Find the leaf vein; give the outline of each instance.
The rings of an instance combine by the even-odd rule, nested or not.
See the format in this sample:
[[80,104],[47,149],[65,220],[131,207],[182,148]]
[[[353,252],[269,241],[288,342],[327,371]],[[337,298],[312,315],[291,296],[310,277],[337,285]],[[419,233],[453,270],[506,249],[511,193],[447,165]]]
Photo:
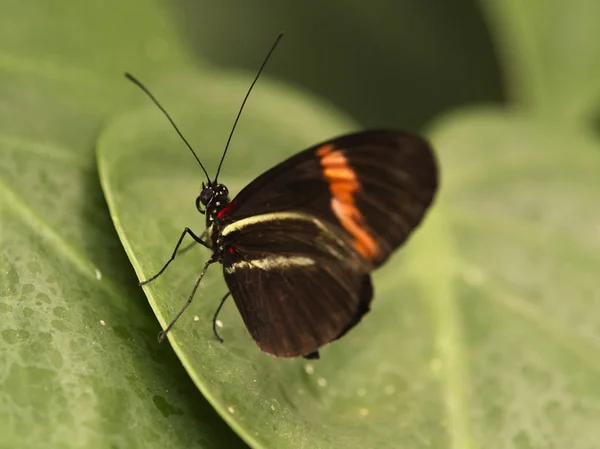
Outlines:
[[0,145],[4,147],[4,149],[9,151],[13,149],[23,150],[36,155],[66,162],[78,167],[86,167],[89,165],[87,161],[82,158],[77,157],[64,148],[51,144],[29,140],[24,138],[0,134]]
[[540,309],[525,301],[518,296],[511,293],[500,284],[489,279],[487,283],[493,285],[492,294],[482,296],[505,308],[509,311],[525,319],[550,336],[567,351],[576,356],[588,366],[596,371],[600,372],[600,357],[596,356],[590,356],[590,352],[600,352],[600,348],[592,344],[565,331],[560,325],[540,318],[543,314]]
[[108,279],[98,282],[96,275],[98,268],[73,248],[41,218],[31,210],[23,200],[0,178],[0,198],[4,199],[5,203],[15,211],[22,220],[25,225],[30,227],[35,232],[62,253],[65,258],[79,271],[85,276],[97,284],[99,288],[111,295],[125,297]]

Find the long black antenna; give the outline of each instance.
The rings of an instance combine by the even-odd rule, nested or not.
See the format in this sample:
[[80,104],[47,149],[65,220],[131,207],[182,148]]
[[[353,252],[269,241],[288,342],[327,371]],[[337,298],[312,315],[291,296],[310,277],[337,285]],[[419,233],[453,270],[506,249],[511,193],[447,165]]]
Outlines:
[[131,81],[138,86],[141,90],[145,92],[148,96],[158,107],[165,115],[172,125],[178,134],[187,146],[194,156],[200,166],[204,172],[210,184],[210,178],[206,170],[191,146],[182,134],[179,129],[176,125],[173,120],[164,108],[158,101],[150,91],[137,79],[129,73],[125,73],[125,77]]
[[216,183],[219,175],[222,164],[229,147],[230,142],[240,117],[245,104],[252,90],[265,66],[274,50],[285,33],[281,32],[276,39],[263,62],[258,71],[250,87],[247,92],[245,97],[242,103],[230,133],[221,159],[215,176],[214,183]]

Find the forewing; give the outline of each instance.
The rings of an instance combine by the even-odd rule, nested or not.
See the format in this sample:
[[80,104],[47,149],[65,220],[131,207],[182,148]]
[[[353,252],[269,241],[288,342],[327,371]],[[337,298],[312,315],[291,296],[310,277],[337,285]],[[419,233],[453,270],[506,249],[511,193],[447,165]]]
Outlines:
[[345,238],[336,235],[327,225],[311,216],[284,213],[256,216],[237,222],[223,229],[225,252],[223,263],[225,279],[250,334],[263,351],[278,357],[294,357],[312,354],[325,344],[338,338],[355,325],[368,310],[372,295],[372,290],[369,273],[371,266],[360,257]]
[[354,249],[374,266],[382,264],[395,249],[405,241],[412,231],[421,221],[435,194],[438,184],[438,172],[433,152],[427,142],[419,137],[405,132],[386,130],[373,130],[347,135],[325,142],[301,152],[261,175],[240,192],[219,217],[227,223],[255,215],[278,212],[299,212],[315,216],[348,236]]

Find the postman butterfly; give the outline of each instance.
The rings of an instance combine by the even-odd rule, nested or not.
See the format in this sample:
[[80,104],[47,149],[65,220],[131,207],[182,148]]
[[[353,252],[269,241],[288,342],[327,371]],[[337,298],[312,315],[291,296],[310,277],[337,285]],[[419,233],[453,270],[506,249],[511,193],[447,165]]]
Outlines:
[[438,170],[433,150],[423,138],[404,131],[384,129],[362,131],[330,139],[298,153],[260,175],[231,199],[228,188],[217,179],[232,135],[248,96],[282,35],[279,35],[260,68],[241,105],[214,178],[210,177],[196,154],[167,113],[150,92],[130,74],[125,75],[143,90],[164,113],[195,157],[207,178],[196,201],[196,209],[206,217],[206,231],[199,236],[187,227],[182,233],[171,257],[158,273],[140,284],[145,284],[157,278],[175,258],[186,235],[211,251],[185,305],[158,338],[162,340],[190,303],[207,269],[214,263],[222,264],[224,278],[229,291],[221,300],[213,319],[213,332],[221,342],[215,325],[218,314],[226,299],[231,295],[251,336],[261,350],[276,357],[289,358],[294,357],[319,358],[319,348],[341,337],[354,327],[369,310],[373,294],[371,272],[383,264],[421,222],[433,200],[438,186]]

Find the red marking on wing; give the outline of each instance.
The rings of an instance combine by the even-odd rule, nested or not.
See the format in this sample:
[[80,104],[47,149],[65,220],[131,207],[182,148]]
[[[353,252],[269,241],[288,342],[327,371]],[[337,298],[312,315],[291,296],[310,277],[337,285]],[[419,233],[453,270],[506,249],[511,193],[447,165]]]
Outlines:
[[364,227],[364,219],[354,200],[356,192],[360,189],[360,184],[353,169],[349,165],[348,161],[342,152],[334,149],[334,145],[326,144],[317,149],[317,155],[323,168],[323,173],[329,184],[330,192],[332,196],[331,203],[332,210],[342,225],[354,238],[354,247],[366,259],[373,261],[377,258],[379,251],[378,244]]
[[229,212],[229,211],[233,206],[235,202],[233,201],[228,204],[222,209],[218,212],[217,216],[218,218],[222,218],[223,216]]
[[230,255],[231,253],[231,255],[235,254],[235,250],[231,247],[228,247],[227,249]]

